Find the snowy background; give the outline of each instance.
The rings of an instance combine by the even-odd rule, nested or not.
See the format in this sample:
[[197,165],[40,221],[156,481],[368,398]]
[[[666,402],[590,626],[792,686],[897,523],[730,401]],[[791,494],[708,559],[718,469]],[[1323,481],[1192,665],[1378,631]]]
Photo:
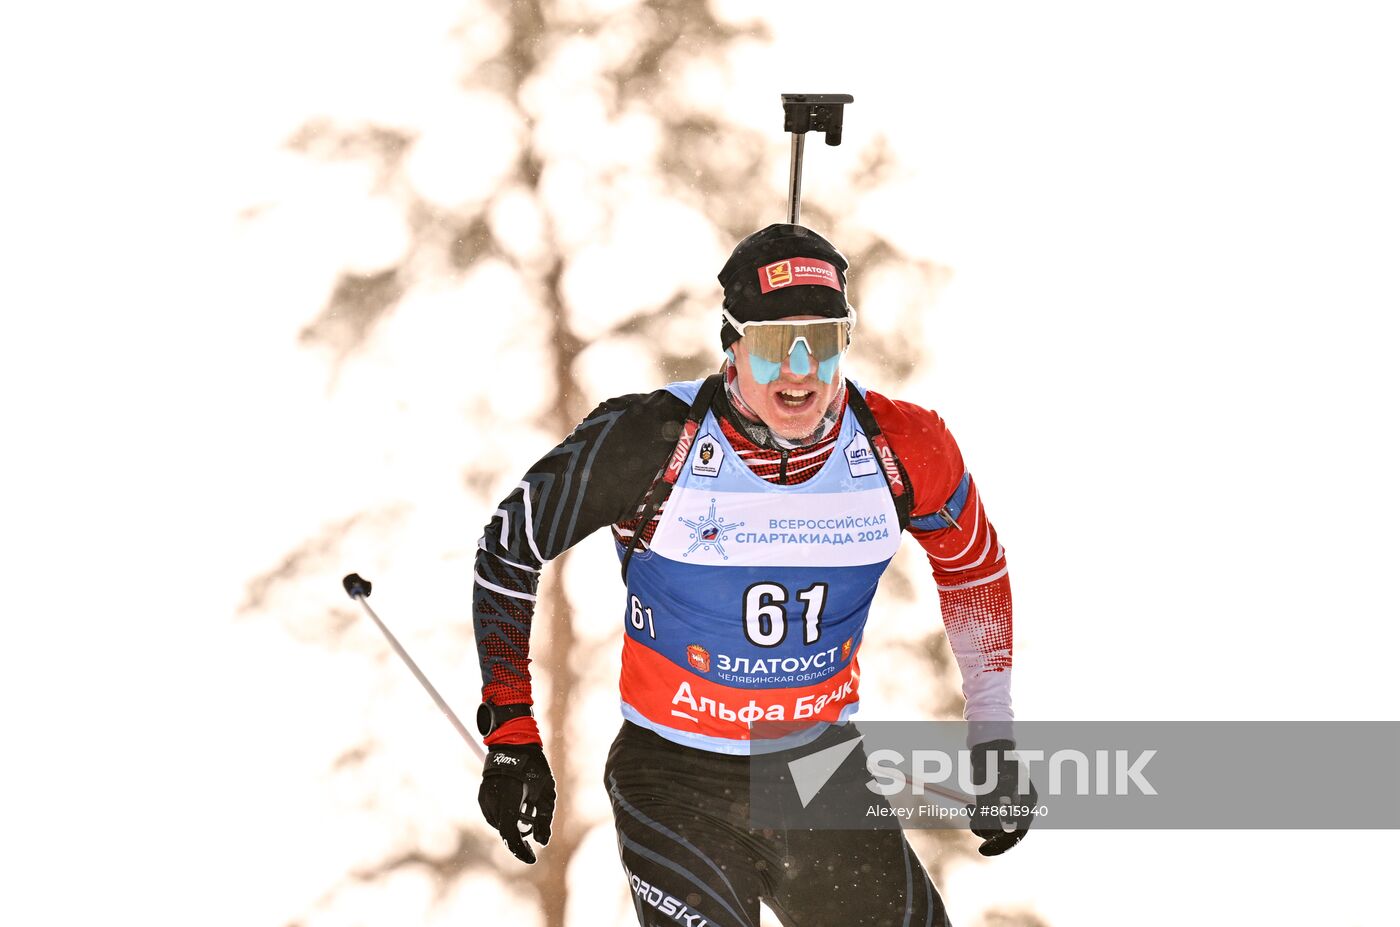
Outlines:
[[[674,158],[659,127],[673,105],[723,121],[704,163],[749,178],[750,229],[782,218],[787,149],[777,97],[783,91],[854,93],[841,149],[809,141],[803,200],[838,248],[888,244],[859,304],[871,335],[852,352],[850,374],[936,408],[952,423],[1008,549],[1016,598],[1018,716],[1037,719],[1396,719],[1400,704],[1388,659],[1400,642],[1394,593],[1396,313],[1400,308],[1400,129],[1395,121],[1400,17],[1389,3],[764,4],[587,2],[549,4],[529,83],[490,68],[529,5],[252,3],[216,10],[160,3],[34,7],[0,14],[4,149],[3,543],[8,628],[2,661],[4,922],[264,925],[546,923],[536,890],[497,844],[454,870],[478,835],[475,762],[339,590],[339,575],[357,569],[376,582],[375,605],[460,713],[473,710],[479,682],[469,637],[469,561],[482,523],[520,471],[563,434],[555,421],[617,392],[649,389],[672,377],[657,351],[717,363],[714,275],[731,246],[705,202],[706,176],[690,191],[636,165]],[[948,849],[939,884],[957,924],[1378,923],[1389,908],[1390,835],[1369,832],[1034,832],[1015,852],[988,864]],[[570,733],[579,841],[566,874],[568,925],[631,923],[599,778],[615,720],[616,583],[606,538],[594,537],[562,569],[577,632],[578,711],[597,720]],[[912,568],[913,586],[889,609],[887,654],[863,660],[870,716],[907,717],[919,670],[901,678],[899,629],[937,620],[931,581]],[[719,25],[682,39],[627,102],[599,77],[635,64],[633,41],[693,15]],[[393,292],[365,331],[336,309],[378,279]],[[494,244],[457,266],[461,239],[432,237],[458,220]],[[871,344],[913,330],[913,357],[888,368]],[[643,339],[626,326],[677,294],[672,313]],[[554,324],[574,348],[567,371],[551,368]],[[1372,787],[1357,773],[1337,793],[1364,797]]]

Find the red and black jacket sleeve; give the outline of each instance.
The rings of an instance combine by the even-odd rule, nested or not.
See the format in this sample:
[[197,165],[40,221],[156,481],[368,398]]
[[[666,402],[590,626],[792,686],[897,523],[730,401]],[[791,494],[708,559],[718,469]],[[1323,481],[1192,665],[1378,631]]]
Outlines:
[[974,742],[1011,736],[1012,599],[1005,553],[958,446],[942,418],[936,412],[867,391],[866,401],[895,453],[908,472],[914,495],[909,530],[926,552],[939,593],[941,611],[952,650],[962,673],[966,720],[972,722]]
[[[569,436],[535,463],[495,510],[480,539],[474,565],[473,624],[485,698],[499,705],[532,703],[529,642],[541,567],[593,532],[632,515],[673,448],[689,407],[667,391],[622,396],[602,403],[579,424]],[[487,743],[540,743],[540,735],[533,717],[511,719],[486,738]]]

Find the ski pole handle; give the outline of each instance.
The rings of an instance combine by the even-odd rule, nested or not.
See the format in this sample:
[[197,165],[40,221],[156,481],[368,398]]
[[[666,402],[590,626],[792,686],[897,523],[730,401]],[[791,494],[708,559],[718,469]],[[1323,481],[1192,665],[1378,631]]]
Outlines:
[[786,94],[781,94],[784,111],[784,130],[793,134],[790,165],[788,219],[789,224],[798,224],[800,216],[801,180],[803,162],[805,133],[809,131],[824,132],[826,145],[836,146],[841,143],[844,105],[853,102],[853,96],[846,94]]

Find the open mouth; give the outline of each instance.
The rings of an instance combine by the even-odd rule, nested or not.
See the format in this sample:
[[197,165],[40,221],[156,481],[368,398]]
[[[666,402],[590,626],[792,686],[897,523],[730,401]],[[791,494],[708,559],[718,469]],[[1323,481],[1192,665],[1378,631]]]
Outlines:
[[781,406],[793,410],[800,410],[814,402],[815,392],[810,390],[792,389],[783,389],[776,394]]

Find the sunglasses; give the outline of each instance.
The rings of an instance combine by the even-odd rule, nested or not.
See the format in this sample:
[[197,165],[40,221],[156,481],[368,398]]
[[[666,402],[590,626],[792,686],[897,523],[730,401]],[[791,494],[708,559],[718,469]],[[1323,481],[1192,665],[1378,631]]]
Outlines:
[[721,309],[723,317],[740,335],[749,354],[771,363],[780,364],[791,355],[800,342],[807,354],[821,363],[840,355],[849,346],[850,332],[856,323],[855,307],[850,307],[850,315],[843,319],[828,319],[759,321],[740,323],[725,309]]

